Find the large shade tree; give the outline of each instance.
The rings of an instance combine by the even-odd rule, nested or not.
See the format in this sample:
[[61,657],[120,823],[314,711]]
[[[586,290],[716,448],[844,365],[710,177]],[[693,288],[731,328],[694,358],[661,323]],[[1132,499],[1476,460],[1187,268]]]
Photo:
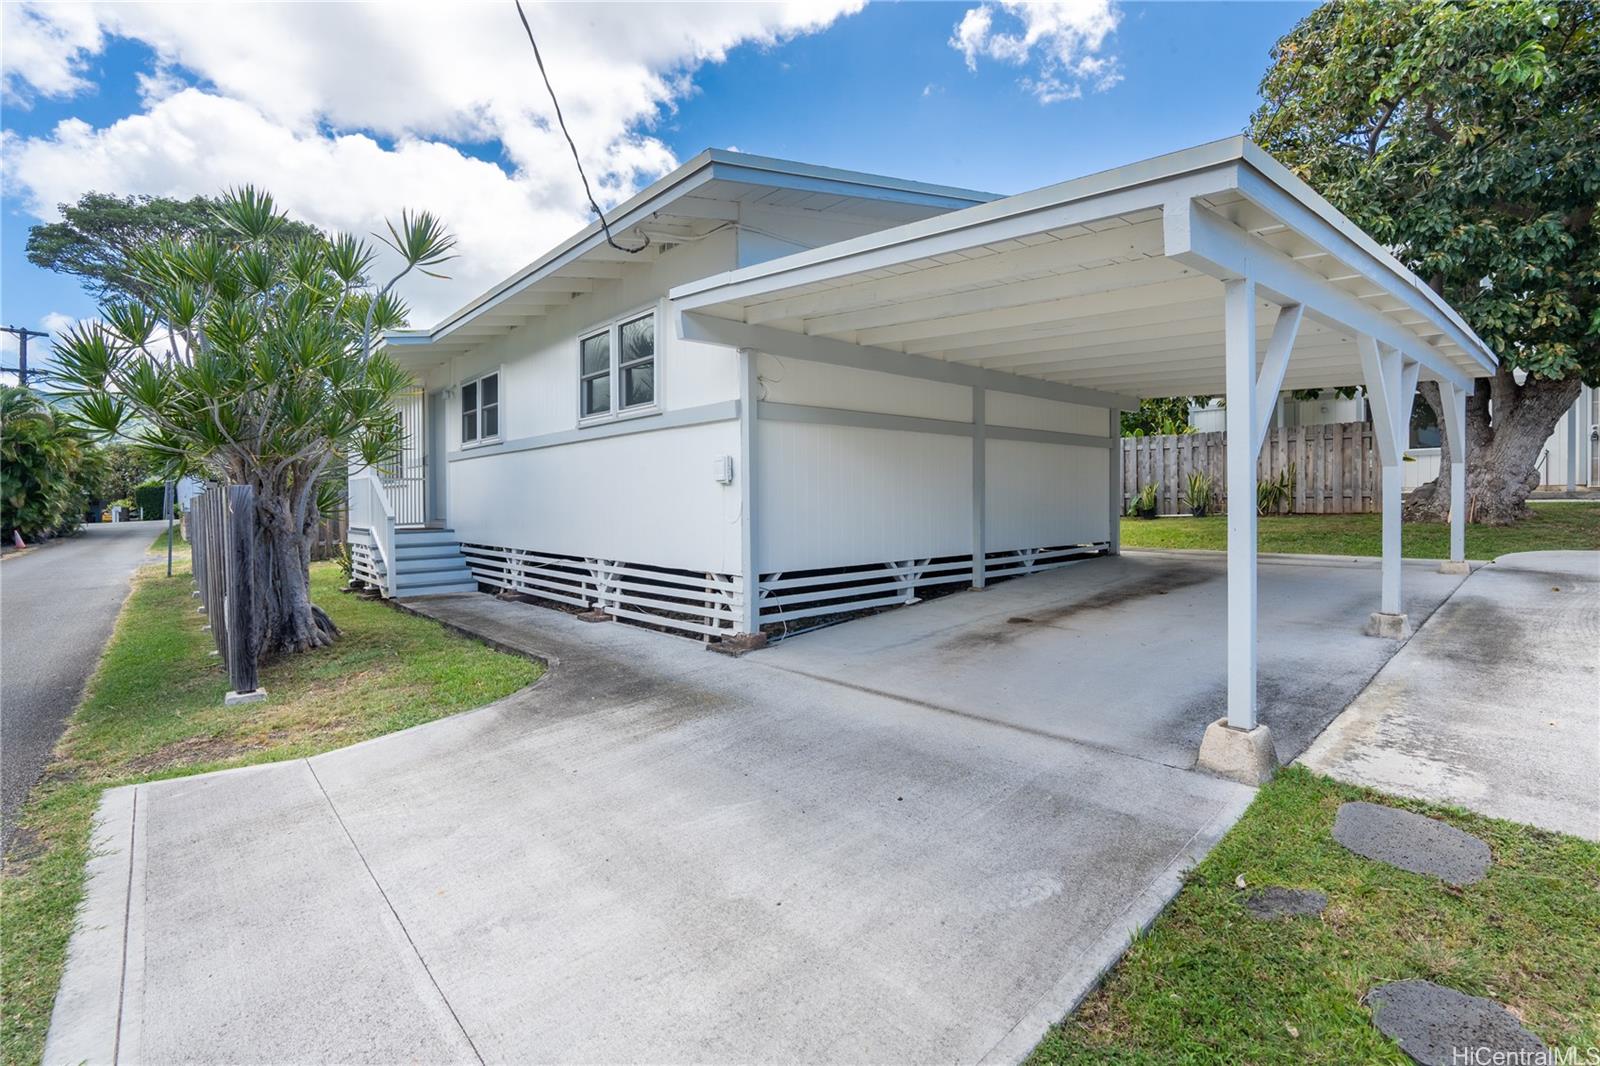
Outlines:
[[[31,226],[26,245],[27,260],[37,266],[76,277],[98,299],[145,298],[129,265],[132,252],[165,239],[188,240],[206,235],[227,243],[233,237],[219,211],[220,199],[200,195],[187,200],[148,196],[120,196],[92,191],[82,195],[76,202],[59,204],[60,219]],[[284,240],[314,237],[318,231],[306,223],[290,220],[279,227],[275,239]]]
[[210,231],[129,248],[121,290],[141,296],[103,301],[100,321],[77,327],[56,344],[60,380],[77,394],[78,418],[101,433],[122,435],[177,468],[254,489],[257,540],[253,643],[259,656],[301,651],[328,644],[338,635],[331,621],[309,598],[309,568],[316,525],[341,492],[346,463],[379,465],[397,454],[401,432],[393,403],[410,379],[377,344],[383,330],[405,324],[406,308],[393,289],[403,277],[449,259],[454,240],[432,214],[407,212],[384,240],[400,258],[399,269],[381,285],[370,277],[378,259],[372,247],[350,235],[293,232],[270,196],[246,187],[223,196],[216,210],[222,236]]
[[[1591,2],[1339,2],[1316,9],[1276,44],[1261,90],[1265,102],[1252,121],[1251,136],[1395,253],[1453,305],[1502,360],[1497,374],[1479,382],[1468,400],[1466,448],[1470,518],[1488,523],[1509,523],[1525,513],[1540,448],[1585,383],[1600,383],[1600,240],[1595,217],[1600,187],[1600,31]],[[1436,481],[1411,494],[1408,518],[1442,520],[1448,508],[1448,487]],[[1445,439],[1443,471],[1463,442]],[[1439,412],[1438,386],[1428,384],[1422,395]]]

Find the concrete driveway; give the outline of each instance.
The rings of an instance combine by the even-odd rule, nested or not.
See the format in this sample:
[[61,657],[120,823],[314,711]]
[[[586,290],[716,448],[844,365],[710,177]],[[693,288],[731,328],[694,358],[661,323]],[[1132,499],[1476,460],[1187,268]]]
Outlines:
[[1454,805],[1600,841],[1600,552],[1552,551],[1507,554],[1477,570],[1302,756],[1302,761],[1319,772],[1393,793]]
[[[81,933],[74,939],[45,1060],[206,1061],[1013,1061],[1022,1058],[1178,888],[1181,875],[1242,812],[1253,790],[1184,769],[1221,678],[1220,631],[1220,573],[1208,560],[1131,557],[1096,562],[812,634],[736,661],[705,653],[683,639],[472,595],[419,602],[436,617],[553,662],[542,682],[491,707],[307,760],[130,787],[105,797]],[[1357,689],[1395,645],[1352,636],[1376,598],[1376,568],[1264,566],[1264,602],[1280,577],[1312,598],[1281,617],[1324,645],[1322,670],[1298,681],[1280,673],[1285,743],[1342,707],[1341,684]],[[1054,684],[1025,682],[1015,669],[1055,669]],[[1034,622],[1009,623],[1024,604]]]
[[[947,597],[786,640],[760,656],[764,664],[1052,737],[1077,741],[1174,767],[1193,768],[1205,726],[1225,713],[1226,574],[1224,557],[1214,552],[1131,552]],[[1261,720],[1271,728],[1281,763],[1291,761],[1350,702],[1400,645],[1362,635],[1362,625],[1379,600],[1378,561],[1267,555],[1259,564],[1259,696]],[[1426,619],[1463,580],[1438,573],[1437,562],[1413,561],[1403,567],[1404,606],[1414,627]]]

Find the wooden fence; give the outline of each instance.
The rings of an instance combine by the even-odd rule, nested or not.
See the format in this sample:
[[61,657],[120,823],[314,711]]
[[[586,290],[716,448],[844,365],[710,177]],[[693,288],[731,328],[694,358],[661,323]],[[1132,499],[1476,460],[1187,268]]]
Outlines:
[[254,592],[256,541],[253,487],[214,484],[192,500],[189,526],[193,577],[218,651],[228,671],[233,690],[227,695],[230,703],[260,697],[254,639]]
[[[1381,502],[1381,469],[1372,428],[1368,423],[1354,422],[1269,430],[1257,466],[1258,480],[1276,479],[1293,463],[1295,470],[1293,495],[1274,513],[1358,513],[1379,511]],[[1158,487],[1158,509],[1161,514],[1188,514],[1187,479],[1193,471],[1209,475],[1221,511],[1226,501],[1226,433],[1218,432],[1122,438],[1124,509],[1147,483]]]

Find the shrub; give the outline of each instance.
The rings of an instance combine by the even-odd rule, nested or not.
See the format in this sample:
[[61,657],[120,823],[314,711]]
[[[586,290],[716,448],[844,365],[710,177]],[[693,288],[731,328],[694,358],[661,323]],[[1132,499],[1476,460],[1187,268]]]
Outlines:
[[15,530],[27,541],[73,531],[83,518],[87,501],[85,478],[97,478],[100,474],[84,435],[28,390],[0,385],[0,520],[7,541]]
[[1258,513],[1264,515],[1276,512],[1283,508],[1292,509],[1297,477],[1296,464],[1290,463],[1277,478],[1258,482],[1257,492]]
[[1186,502],[1192,515],[1196,517],[1205,517],[1216,507],[1216,496],[1214,484],[1209,475],[1198,471],[1190,474],[1187,480],[1186,493]]
[[142,510],[142,517],[149,519],[165,517],[165,485],[162,481],[142,483],[134,489],[132,500],[133,507],[136,513]]
[[1159,507],[1157,486],[1153,483],[1146,483],[1132,499],[1129,508],[1129,512],[1136,517],[1150,519],[1157,517]]

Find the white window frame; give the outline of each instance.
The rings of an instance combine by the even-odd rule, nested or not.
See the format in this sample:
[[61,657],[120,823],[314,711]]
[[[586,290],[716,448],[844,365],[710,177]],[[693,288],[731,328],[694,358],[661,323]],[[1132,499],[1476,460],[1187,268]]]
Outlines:
[[[579,427],[606,424],[629,419],[657,415],[662,412],[662,335],[660,325],[659,305],[653,304],[631,310],[594,324],[578,333],[574,344],[577,368],[575,401]],[[646,318],[650,318],[655,345],[651,362],[654,370],[652,401],[626,408],[618,406],[622,395],[622,379],[620,326]],[[608,411],[584,414],[584,378],[582,360],[583,341],[601,334],[609,335],[609,393],[611,405]]]
[[[503,367],[496,367],[462,380],[457,387],[458,401],[457,408],[457,431],[461,449],[467,449],[496,444],[503,442],[505,422],[504,418],[505,398]],[[482,432],[482,414],[483,408],[481,382],[490,377],[496,378],[497,387],[495,404],[497,426],[495,435],[485,436]],[[475,387],[478,436],[469,441],[464,436],[465,393],[469,385]]]

